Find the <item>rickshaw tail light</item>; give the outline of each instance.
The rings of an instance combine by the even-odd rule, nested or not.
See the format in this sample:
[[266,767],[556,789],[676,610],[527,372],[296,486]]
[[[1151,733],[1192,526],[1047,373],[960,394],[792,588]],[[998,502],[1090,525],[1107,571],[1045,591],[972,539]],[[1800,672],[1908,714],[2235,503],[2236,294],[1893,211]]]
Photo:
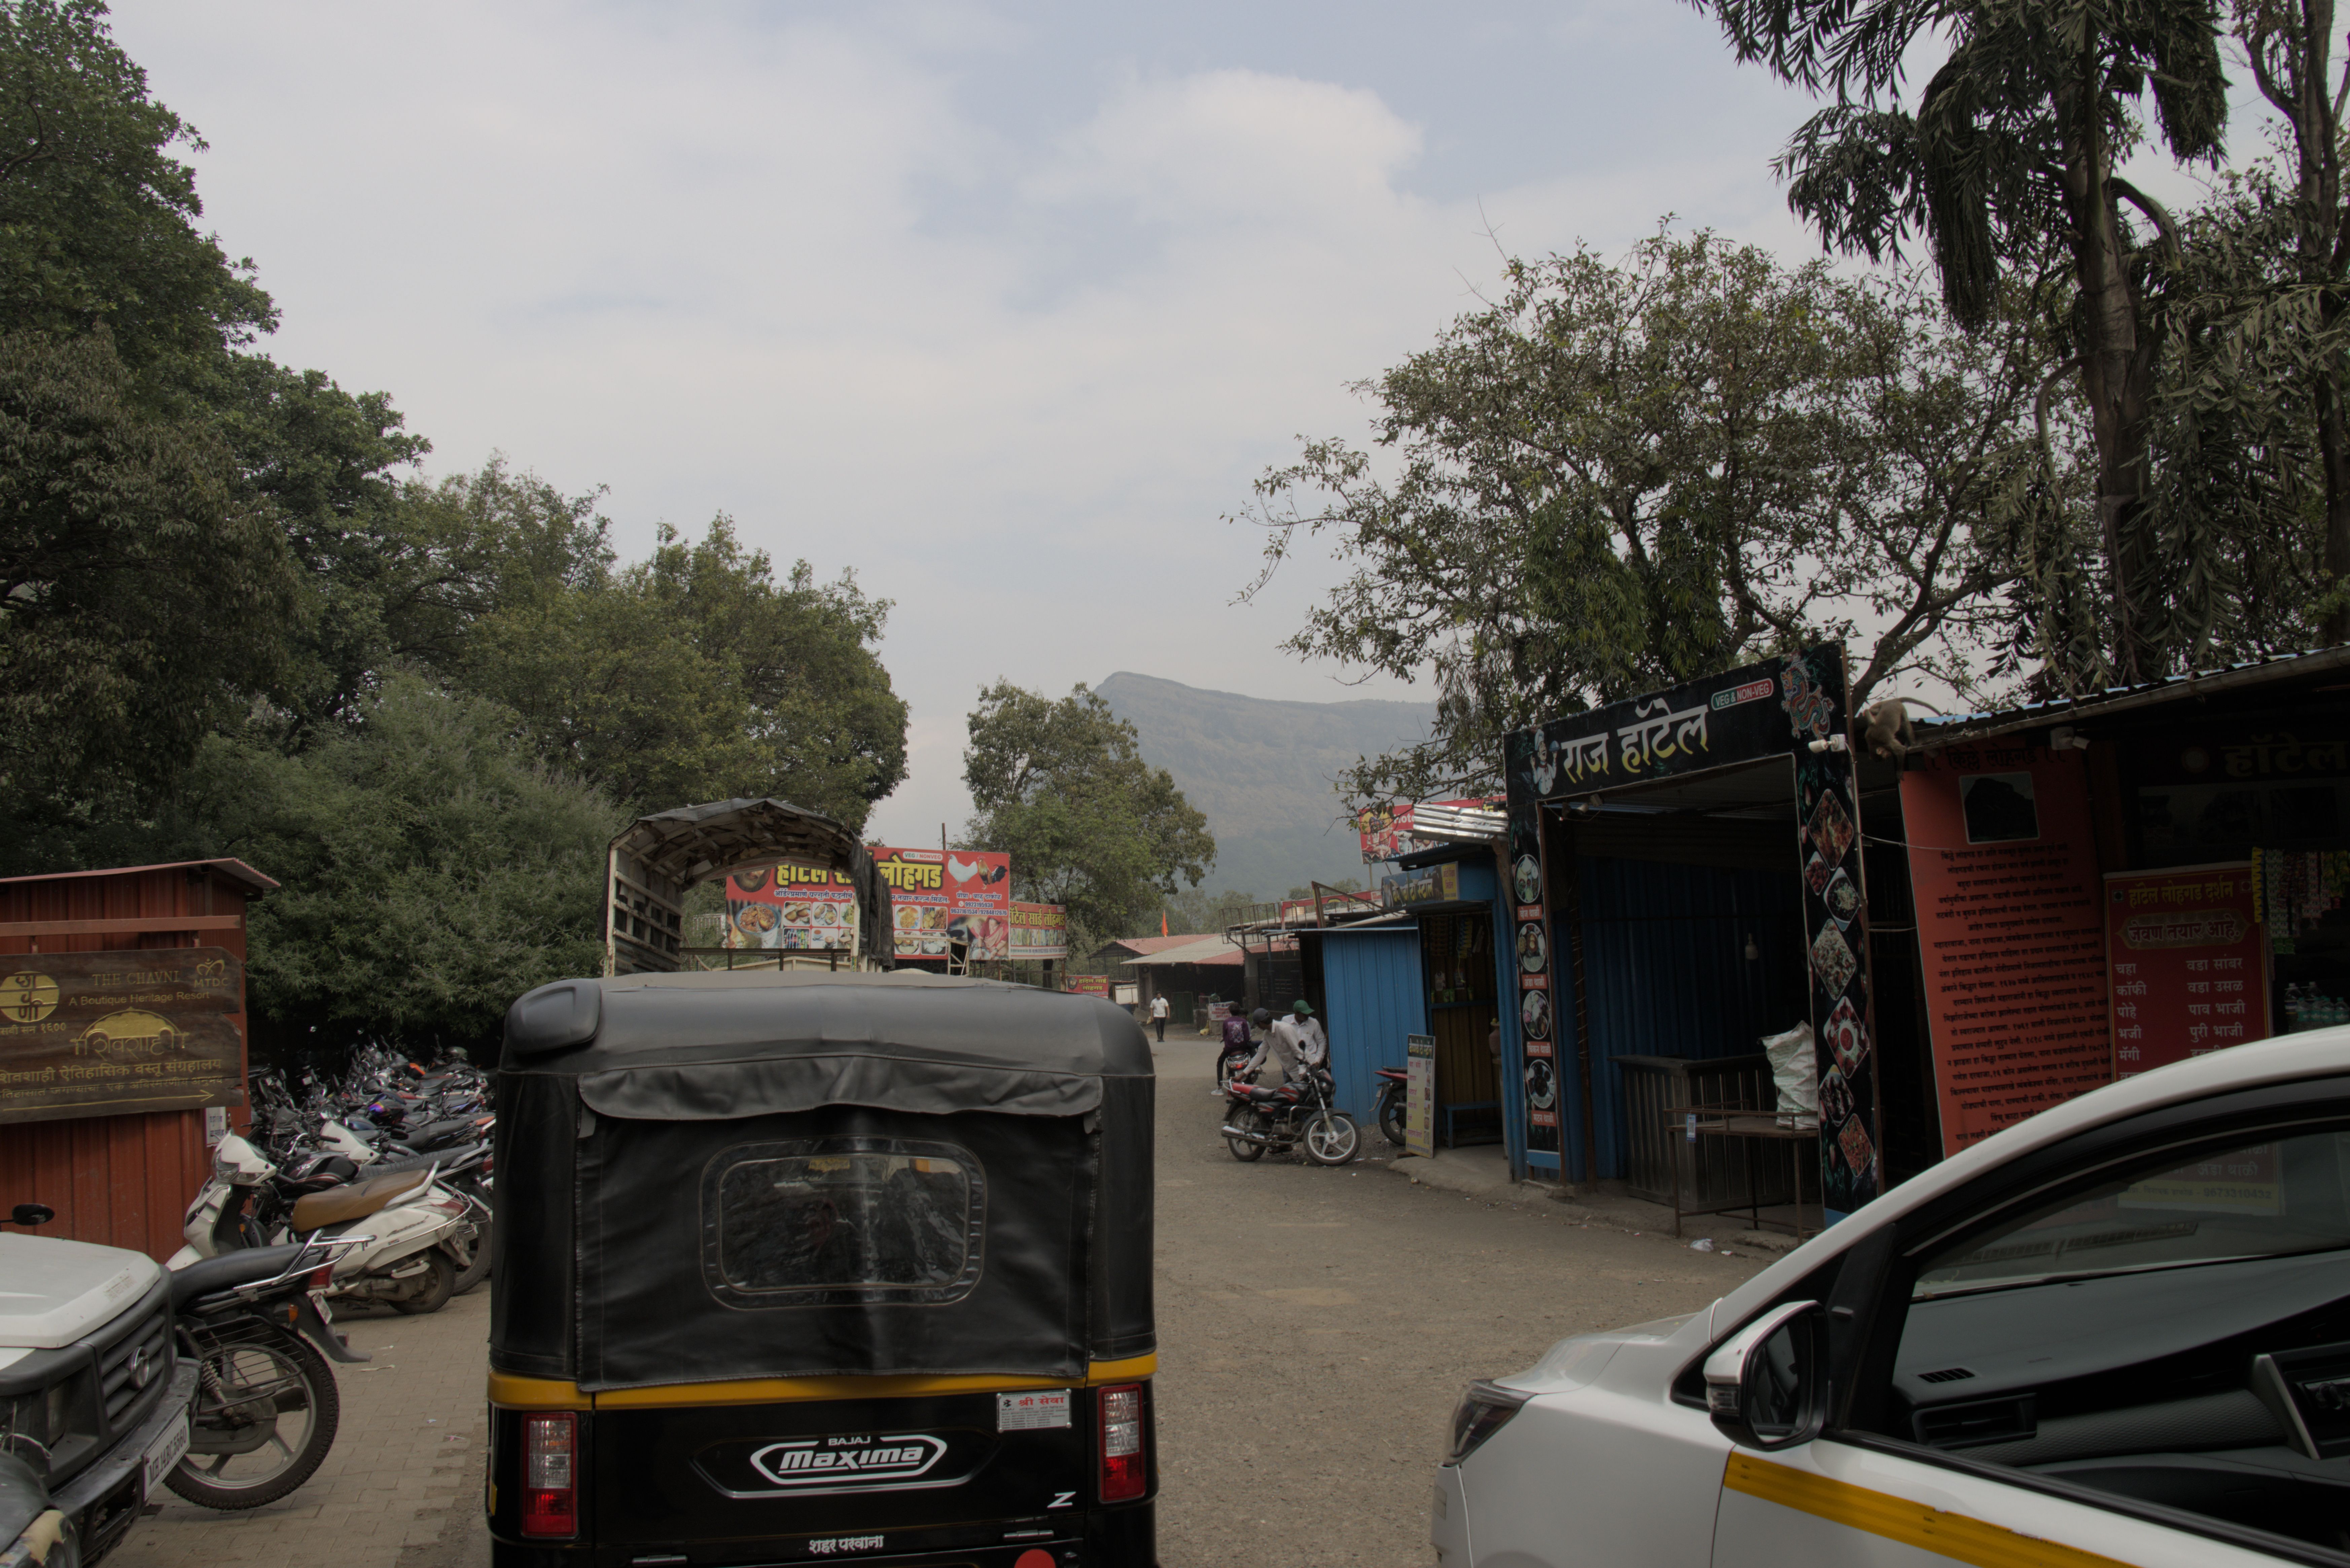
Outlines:
[[1104,1502],[1131,1500],[1142,1496],[1147,1488],[1147,1456],[1145,1450],[1141,1385],[1127,1385],[1102,1388],[1098,1392],[1100,1473],[1099,1494]]
[[525,1418],[521,1532],[525,1537],[546,1538],[569,1537],[577,1534],[577,1518],[576,1460],[577,1416],[573,1412],[531,1415]]

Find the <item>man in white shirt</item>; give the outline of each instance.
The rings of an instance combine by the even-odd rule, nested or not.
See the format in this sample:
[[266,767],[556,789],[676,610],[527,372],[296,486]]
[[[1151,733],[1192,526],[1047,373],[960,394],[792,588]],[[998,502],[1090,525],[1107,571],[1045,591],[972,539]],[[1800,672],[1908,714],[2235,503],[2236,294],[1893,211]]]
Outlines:
[[1158,1043],[1164,1043],[1166,1026],[1171,1011],[1168,999],[1163,995],[1154,995],[1150,1006],[1150,1016],[1155,1025]]
[[1267,1038],[1249,1064],[1245,1074],[1252,1078],[1269,1058],[1280,1062],[1284,1081],[1301,1076],[1304,1069],[1325,1066],[1328,1054],[1327,1039],[1309,1002],[1300,998],[1293,1003],[1292,1014],[1275,1022],[1268,1032]]

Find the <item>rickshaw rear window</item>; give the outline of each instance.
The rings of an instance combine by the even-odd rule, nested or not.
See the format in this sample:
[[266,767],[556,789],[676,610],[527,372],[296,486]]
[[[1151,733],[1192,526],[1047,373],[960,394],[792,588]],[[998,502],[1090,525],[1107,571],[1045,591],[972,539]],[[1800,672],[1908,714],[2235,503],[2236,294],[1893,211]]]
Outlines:
[[985,1185],[978,1162],[955,1146],[866,1137],[837,1137],[742,1147],[723,1152],[704,1169],[705,1264],[721,1296],[743,1305],[837,1299],[837,1293],[853,1292],[862,1298],[951,1301],[965,1293],[979,1276]]

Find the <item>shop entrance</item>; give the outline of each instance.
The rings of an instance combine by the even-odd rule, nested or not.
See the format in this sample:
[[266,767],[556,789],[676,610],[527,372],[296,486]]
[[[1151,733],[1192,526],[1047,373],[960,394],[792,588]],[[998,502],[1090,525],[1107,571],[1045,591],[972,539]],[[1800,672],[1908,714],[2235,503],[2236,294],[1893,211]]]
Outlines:
[[1419,922],[1425,1007],[1436,1044],[1437,1141],[1446,1147],[1503,1142],[1503,1112],[1496,1054],[1497,1001],[1492,917],[1489,909],[1423,914]]

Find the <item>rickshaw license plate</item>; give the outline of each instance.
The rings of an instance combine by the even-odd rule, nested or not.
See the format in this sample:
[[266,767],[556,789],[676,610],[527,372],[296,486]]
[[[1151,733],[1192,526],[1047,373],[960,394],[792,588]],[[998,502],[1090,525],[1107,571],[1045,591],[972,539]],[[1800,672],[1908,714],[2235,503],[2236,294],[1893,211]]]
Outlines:
[[1067,1389],[1021,1394],[1004,1393],[998,1396],[998,1432],[1035,1429],[1068,1428],[1071,1424],[1071,1395]]

